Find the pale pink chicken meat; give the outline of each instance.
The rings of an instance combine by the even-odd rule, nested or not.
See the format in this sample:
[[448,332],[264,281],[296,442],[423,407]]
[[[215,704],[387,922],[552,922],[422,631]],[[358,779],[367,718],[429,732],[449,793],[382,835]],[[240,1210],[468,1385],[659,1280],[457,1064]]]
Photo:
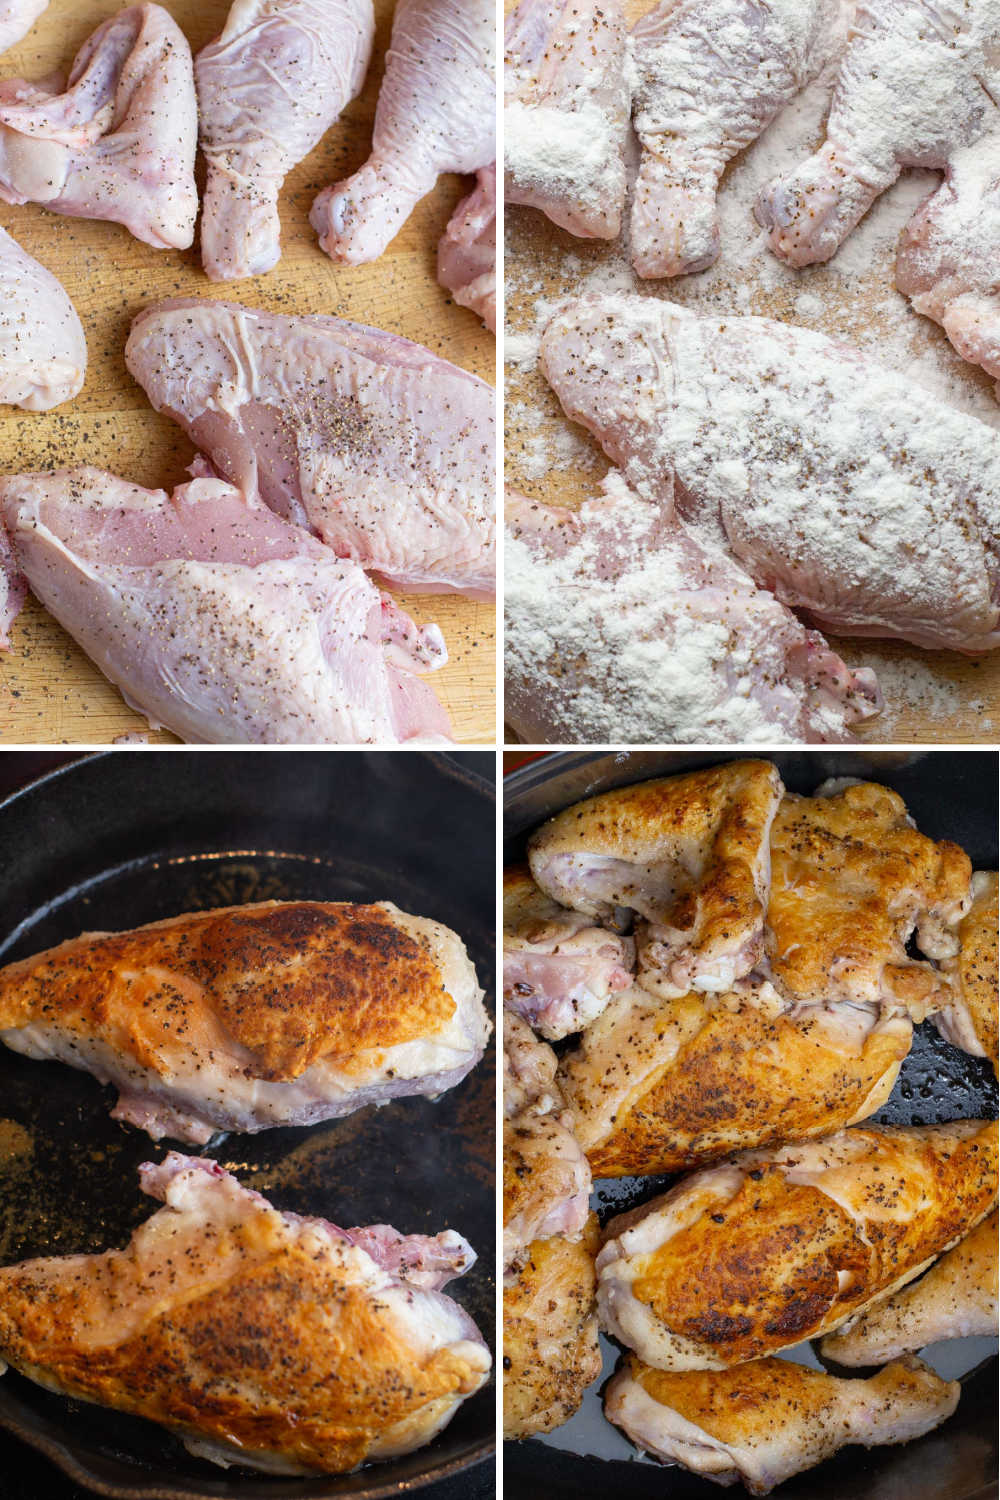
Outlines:
[[1000,0],[865,0],[858,5],[832,98],[824,145],[791,174],[765,186],[754,209],[758,221],[770,231],[769,247],[783,262],[798,267],[829,259],[881,194],[897,180],[903,167],[944,168],[958,149],[971,145],[986,129],[1000,99]]
[[0,53],[5,52],[23,38],[47,8],[50,0],[3,0],[0,4]]
[[28,591],[27,582],[19,569],[5,531],[0,524],[0,649],[10,649],[10,631],[26,600]]
[[663,0],[634,23],[628,44],[634,73],[633,114],[642,153],[631,210],[632,263],[640,277],[668,277],[703,270],[717,258],[721,246],[716,194],[726,163],[760,136],[785,104],[817,75],[832,52],[840,0]]
[[190,49],[186,39],[167,11],[154,3],[123,9],[100,26],[77,55],[64,93],[46,82],[35,85],[14,78],[0,82],[0,198],[11,204],[38,203],[59,214],[120,222],[137,238],[157,248],[186,248],[192,244],[198,203],[194,172],[197,132],[197,106]]
[[759,585],[838,634],[899,638],[921,646],[977,653],[1000,646],[1000,435],[974,417],[948,407],[922,386],[817,332],[760,318],[700,317],[667,301],[629,296],[590,296],[569,304],[551,320],[542,338],[541,365],[569,417],[587,426],[635,487],[669,505],[717,544],[726,545]]
[[58,473],[9,477],[0,482],[0,512],[18,564],[34,592],[136,709],[193,743],[399,743],[418,738],[441,743],[449,738],[447,719],[431,689],[411,674],[441,666],[447,655],[437,626],[420,629],[359,570],[221,479],[200,477],[173,492],[148,491],[92,467]]
[[505,32],[504,134],[505,201],[538,208],[556,224],[581,238],[613,239],[620,233],[627,183],[625,151],[629,130],[629,85],[626,73],[626,25],[619,0],[522,0],[508,20]]
[[412,342],[382,331],[324,316],[289,317],[203,299],[178,299],[159,304],[135,318],[125,352],[126,365],[155,408],[179,422],[219,471],[249,497],[259,497],[280,516],[312,529],[338,554],[411,591],[491,595],[494,589],[495,395],[485,382]]
[[0,228],[0,402],[31,411],[46,411],[78,394],[83,385],[87,363],[87,346],[79,318],[62,284],[43,266],[26,252]]
[[354,265],[377,259],[402,227],[417,203],[433,189],[441,173],[472,174],[496,161],[494,48],[496,37],[495,6],[488,0],[398,0],[376,112],[371,155],[363,167],[349,178],[325,189],[313,203],[310,219],[324,250],[337,262]]
[[694,743],[722,738],[747,742],[841,742],[849,739],[848,726],[881,710],[882,699],[872,672],[851,672],[817,632],[806,630],[786,608],[752,582],[717,546],[706,544],[662,507],[639,497],[616,474],[605,481],[605,499],[588,502],[579,513],[553,510],[524,499],[507,502],[509,529],[505,556],[507,717],[525,743]]
[[201,225],[202,261],[211,280],[244,278],[270,271],[280,258],[279,190],[288,172],[308,154],[361,89],[370,60],[374,30],[373,0],[235,0],[221,35],[201,51],[195,60],[201,146],[208,164]]
[[477,172],[477,184],[473,191],[459,203],[438,245],[437,277],[440,284],[451,292],[457,303],[475,312],[490,331],[496,332],[496,162]]

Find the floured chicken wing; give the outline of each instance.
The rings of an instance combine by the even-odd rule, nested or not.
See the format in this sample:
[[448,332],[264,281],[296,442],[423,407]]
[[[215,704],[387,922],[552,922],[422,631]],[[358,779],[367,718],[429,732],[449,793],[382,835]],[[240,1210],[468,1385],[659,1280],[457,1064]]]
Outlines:
[[550,1431],[566,1422],[579,1407],[584,1391],[601,1373],[602,1359],[598,1343],[594,1259],[601,1238],[596,1214],[590,1212],[582,1237],[574,1241],[562,1236],[532,1242],[515,1278],[506,1278],[503,1289],[503,1437],[510,1439]]
[[543,1036],[553,1041],[585,1028],[600,1014],[614,993],[630,987],[635,958],[634,943],[557,904],[538,889],[525,865],[505,869],[503,879],[503,993],[505,1006],[522,1017]]
[[727,1163],[686,1178],[671,1191],[610,1222],[598,1260],[598,1304],[602,1327],[634,1349],[644,1363],[666,1370],[721,1369],[772,1354],[827,1333],[883,1295],[911,1282],[933,1259],[967,1233],[995,1206],[997,1187],[997,1122],[963,1119],[952,1124],[910,1128],[856,1127],[815,1142],[741,1154]]
[[342,1473],[364,1461],[397,1456],[428,1443],[487,1378],[491,1361],[485,1342],[466,1311],[438,1289],[474,1262],[472,1248],[457,1234],[404,1237],[386,1225],[344,1231],[321,1219],[280,1212],[212,1162],[170,1153],[164,1162],[140,1167],[142,1188],[165,1205],[136,1230],[125,1250],[31,1260],[0,1270],[0,1356],[22,1374],[59,1393],[151,1419],[176,1434],[196,1457],[282,1474]]
[[39,203],[51,211],[77,217],[112,220],[124,224],[135,237],[156,248],[187,248],[193,241],[198,202],[194,171],[197,137],[197,109],[191,53],[185,36],[163,6],[147,3],[120,11],[101,25],[76,56],[65,90],[11,78],[0,83],[0,198],[10,204]]
[[439,243],[437,262],[437,279],[458,304],[475,312],[491,332],[496,332],[496,163],[479,170],[475,189],[459,203]]
[[671,1373],[649,1368],[631,1355],[609,1384],[605,1397],[605,1413],[640,1448],[669,1464],[677,1464],[724,1487],[740,1480],[752,1495],[765,1495],[789,1477],[824,1461],[847,1444],[858,1443],[868,1448],[908,1442],[934,1429],[956,1410],[961,1384],[940,1379],[930,1367],[915,1358],[895,1362],[868,1380],[838,1378],[782,1359],[763,1359],[722,1372]]
[[6,51],[25,36],[37,20],[47,8],[50,0],[0,0],[0,54]]
[[437,626],[419,628],[350,561],[340,559],[302,530],[217,478],[200,477],[172,493],[149,491],[90,467],[0,480],[0,514],[17,562],[35,593],[136,710],[192,743],[401,743],[416,739],[439,743],[450,740],[447,716],[430,688],[413,674],[441,666],[448,657]]
[[771,829],[771,891],[767,917],[766,962],[762,970],[785,998],[812,1005],[837,1000],[849,1005],[902,1007],[918,1022],[948,1002],[951,989],[936,966],[908,956],[907,944],[914,935],[922,953],[941,961],[959,952],[959,923],[971,904],[971,863],[962,850],[950,841],[935,842],[916,831],[900,795],[879,784],[861,783],[812,798],[785,793]]
[[945,1039],[975,1056],[988,1057],[998,1072],[998,997],[1000,993],[1000,975],[998,971],[998,872],[975,872],[972,883],[972,905],[957,929],[959,947],[956,955],[943,958],[940,966],[952,984],[948,1002],[932,1019]]
[[87,934],[0,969],[0,1040],[25,1056],[63,1061],[115,1085],[120,1095],[112,1115],[160,1137],[206,1143],[217,1129],[254,1132],[277,1125],[310,1124],[409,1094],[436,1095],[460,1082],[482,1056],[490,1030],[475,972],[459,936],[437,922],[403,913],[392,904],[269,902],[178,916],[121,934]]
[[945,1339],[996,1335],[998,1319],[998,1216],[996,1210],[930,1267],[923,1277],[887,1298],[878,1299],[865,1311],[822,1340],[821,1351],[824,1358],[848,1367],[875,1365]]
[[154,407],[178,422],[227,479],[251,498],[258,496],[281,517],[313,529],[334,551],[407,590],[491,596],[494,589],[495,445],[495,393],[485,382],[404,338],[331,317],[277,315],[227,303],[192,298],[171,300],[145,310],[134,320],[125,353],[126,364]]
[[977,653],[1000,645],[1000,434],[972,416],[943,405],[936,394],[822,334],[758,317],[702,317],[660,298],[593,294],[570,303],[550,321],[541,341],[541,365],[569,417],[587,427],[634,486],[672,507],[716,544],[728,547],[760,586],[839,634],[905,639],[921,646]]
[[0,228],[0,402],[31,411],[46,411],[76,396],[84,384],[87,363],[87,347],[79,317],[62,284],[42,265],[26,253],[7,233]]
[[626,75],[626,28],[620,0],[521,0],[507,21],[505,32],[504,133],[505,202],[535,207],[567,231],[585,238],[614,239],[620,232],[627,187],[625,152],[629,129],[629,84]]

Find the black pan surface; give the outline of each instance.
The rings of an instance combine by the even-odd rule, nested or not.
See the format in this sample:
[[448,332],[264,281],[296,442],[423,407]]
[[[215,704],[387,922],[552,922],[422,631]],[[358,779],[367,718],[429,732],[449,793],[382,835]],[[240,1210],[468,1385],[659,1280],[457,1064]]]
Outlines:
[[[6,963],[89,929],[125,929],[187,910],[271,899],[392,900],[405,910],[439,919],[462,935],[491,1003],[494,971],[495,792],[493,755],[141,751],[98,754],[51,774],[0,806],[0,963]],[[471,1272],[450,1287],[492,1344],[494,1321],[494,1068],[492,1050],[463,1083],[437,1100],[406,1099],[317,1126],[218,1137],[205,1148],[180,1148],[212,1157],[283,1209],[326,1217],[344,1226],[389,1221],[403,1232],[434,1233],[451,1226],[465,1234],[481,1257]],[[98,1251],[120,1244],[158,1206],[138,1189],[137,1167],[172,1148],[108,1118],[115,1091],[59,1064],[29,1061],[0,1046],[0,1264],[35,1255]],[[486,1458],[494,1445],[494,1391],[489,1385],[465,1403],[444,1433],[418,1453],[341,1476],[299,1480],[224,1469],[190,1457],[182,1445],[153,1424],[50,1394],[10,1371],[0,1381],[0,1424],[46,1454],[74,1479],[109,1496],[283,1500],[403,1495]]]
[[[831,1460],[788,1481],[774,1493],[785,1500],[979,1500],[996,1495],[997,1453],[997,1360],[990,1357],[965,1377],[957,1414],[936,1431],[902,1448],[844,1449]],[[920,831],[936,839],[949,838],[963,846],[977,869],[997,869],[999,757],[989,752],[814,751],[770,752],[789,791],[809,794],[828,776],[854,776],[881,782],[901,794]],[[725,752],[643,752],[608,754],[575,752],[548,756],[509,775],[505,781],[504,864],[523,860],[528,836],[545,819],[586,796],[634,782],[740,758]],[[677,1467],[664,1468],[645,1460],[623,1461],[580,1455],[546,1441],[532,1440],[504,1444],[505,1492],[519,1500],[615,1496],[617,1500],[651,1500],[669,1494],[672,1500],[712,1500],[720,1488]],[[886,1107],[872,1118],[883,1123],[928,1124],[964,1117],[991,1117],[997,1113],[997,1087],[990,1065],[946,1044],[931,1025],[916,1027],[914,1044]],[[673,1178],[598,1179],[593,1201],[602,1222],[664,1190]]]

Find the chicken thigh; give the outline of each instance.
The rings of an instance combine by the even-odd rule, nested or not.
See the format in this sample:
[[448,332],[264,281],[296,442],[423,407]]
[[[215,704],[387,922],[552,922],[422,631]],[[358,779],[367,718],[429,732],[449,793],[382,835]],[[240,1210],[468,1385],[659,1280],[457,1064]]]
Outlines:
[[87,351],[85,338],[77,312],[60,282],[46,268],[26,253],[7,233],[0,228],[0,402],[31,411],[46,411],[76,396],[83,386],[87,364]]
[[975,872],[972,883],[972,905],[957,929],[959,945],[957,954],[943,958],[940,966],[952,984],[948,1002],[932,1019],[944,1038],[973,1055],[990,1058],[994,1071],[998,1073],[998,995],[1000,991],[1000,973],[998,969],[998,922],[1000,915],[997,872]]
[[669,504],[676,498],[677,512],[731,550],[759,585],[838,633],[904,639],[925,647],[980,652],[1000,645],[1000,434],[966,413],[943,406],[937,395],[815,331],[757,318],[700,317],[666,300],[596,294],[571,303],[550,322],[542,340],[541,365],[569,417],[586,425],[633,485]]
[[0,0],[0,53],[5,52],[23,38],[47,8],[50,0]]
[[168,1428],[199,1458],[290,1475],[344,1472],[365,1461],[405,1454],[431,1440],[487,1378],[491,1361],[485,1342],[466,1311],[438,1289],[476,1259],[460,1234],[404,1237],[386,1225],[343,1231],[324,1220],[280,1212],[212,1162],[170,1153],[162,1164],[140,1167],[142,1189],[165,1205],[137,1229],[125,1250],[30,1260],[0,1270],[0,1356],[21,1373],[56,1392],[147,1418]]
[[494,48],[496,37],[495,7],[490,0],[397,0],[389,49],[375,117],[371,157],[351,178],[326,188],[314,202],[310,217],[322,247],[337,262],[354,265],[378,259],[422,197],[431,191],[442,172],[474,173],[496,161]]
[[157,248],[186,248],[192,244],[198,201],[194,174],[197,134],[197,106],[190,49],[183,33],[162,6],[146,3],[120,11],[96,30],[75,59],[65,92],[13,78],[0,81],[0,198],[10,204],[39,203],[51,211],[77,217],[112,220],[124,224],[135,237]]
[[769,248],[787,264],[798,267],[829,259],[883,191],[895,183],[903,167],[944,168],[955,151],[974,142],[983,131],[1000,97],[1000,0],[864,0],[858,7],[833,95],[824,145],[788,177],[778,179],[763,189],[755,209],[757,220],[770,231]]
[[459,203],[439,243],[437,263],[437,278],[440,284],[451,293],[456,303],[475,312],[491,332],[496,332],[496,163],[477,172],[477,184],[473,191]]
[[226,478],[250,498],[258,496],[278,515],[316,531],[339,557],[349,558],[408,591],[459,592],[482,598],[494,590],[495,393],[485,382],[401,337],[331,317],[274,315],[229,303],[192,298],[167,301],[142,312],[134,321],[125,352],[126,365],[155,408],[180,423]]
[[704,270],[719,256],[720,232],[715,196],[725,165],[764,131],[785,104],[819,72],[832,50],[839,0],[661,0],[633,26],[628,45],[634,74],[633,97],[634,124],[643,150],[631,210],[632,265],[641,277],[665,277]]
[[507,21],[505,33],[504,138],[505,201],[538,208],[559,226],[583,238],[614,239],[620,232],[627,187],[625,153],[629,127],[629,84],[626,75],[626,30],[620,0],[521,0]]
[[234,0],[222,34],[198,54],[194,65],[199,107],[200,143],[208,164],[201,225],[202,260],[207,275],[214,281],[255,276],[271,270],[280,258],[279,190],[288,172],[310,152],[362,86],[370,60],[374,31],[373,0]]

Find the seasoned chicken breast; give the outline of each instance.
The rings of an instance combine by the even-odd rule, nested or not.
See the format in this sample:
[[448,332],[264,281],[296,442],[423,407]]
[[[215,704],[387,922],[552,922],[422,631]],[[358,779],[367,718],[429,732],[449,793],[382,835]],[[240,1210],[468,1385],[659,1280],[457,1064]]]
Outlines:
[[956,1410],[961,1388],[958,1381],[945,1382],[920,1360],[908,1359],[891,1364],[869,1380],[840,1379],[782,1359],[764,1359],[721,1372],[668,1373],[645,1366],[632,1355],[607,1386],[605,1412],[639,1447],[670,1464],[678,1464],[722,1486],[741,1480],[750,1494],[765,1495],[786,1479],[825,1460],[846,1444],[857,1443],[869,1447],[909,1442],[936,1427]]
[[475,972],[459,936],[435,921],[405,914],[392,904],[268,902],[182,915],[119,934],[89,933],[0,970],[0,1041],[30,1057],[61,1060],[116,1085],[120,1096],[112,1117],[137,1125],[151,1135],[205,1143],[216,1130],[258,1131],[274,1125],[315,1123],[405,1094],[435,1095],[459,1082],[482,1056],[490,1029]]
[[936,1257],[973,1228],[995,1205],[997,1188],[997,1122],[963,1120],[950,1124],[906,1129],[882,1127],[853,1128],[807,1144],[747,1153],[682,1181],[672,1191],[610,1222],[598,1259],[598,1303],[602,1326],[636,1351],[644,1363],[666,1370],[718,1369],[762,1357],[825,1334],[881,1296],[911,1281]]
[[973,899],[969,911],[958,927],[959,951],[955,956],[943,960],[941,967],[951,981],[951,1000],[933,1019],[941,1034],[949,1041],[974,1055],[989,1058],[996,1073],[998,1069],[998,997],[1000,993],[1000,973],[998,969],[998,872],[975,872],[972,885]]
[[484,1384],[492,1361],[470,1316],[438,1288],[470,1266],[476,1256],[459,1234],[404,1237],[386,1225],[344,1231],[323,1220],[281,1213],[212,1162],[171,1153],[162,1164],[141,1166],[142,1188],[165,1204],[134,1233],[125,1250],[31,1260],[0,1270],[0,1357],[26,1376],[55,1391],[151,1419],[174,1431],[196,1456],[287,1474],[348,1471],[364,1460],[397,1456],[425,1444],[451,1419],[463,1399]]

